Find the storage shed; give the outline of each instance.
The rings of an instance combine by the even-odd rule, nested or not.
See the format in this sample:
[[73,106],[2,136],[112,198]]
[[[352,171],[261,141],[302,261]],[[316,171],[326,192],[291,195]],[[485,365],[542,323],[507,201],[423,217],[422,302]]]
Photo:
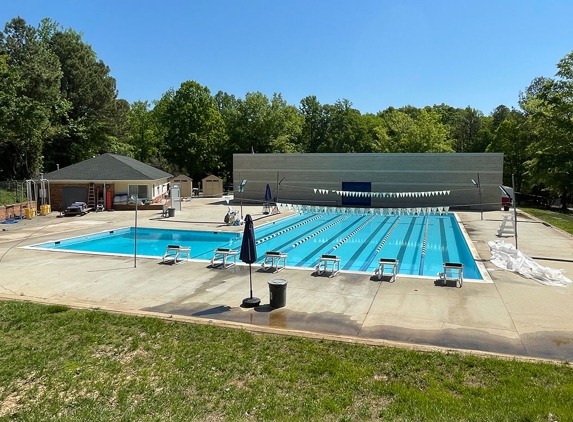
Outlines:
[[214,175],[210,175],[202,179],[203,192],[203,196],[212,196],[214,197],[223,195],[223,180],[218,177]]
[[180,188],[180,197],[192,197],[192,183],[193,179],[185,175],[179,175],[170,180],[172,186],[177,184]]

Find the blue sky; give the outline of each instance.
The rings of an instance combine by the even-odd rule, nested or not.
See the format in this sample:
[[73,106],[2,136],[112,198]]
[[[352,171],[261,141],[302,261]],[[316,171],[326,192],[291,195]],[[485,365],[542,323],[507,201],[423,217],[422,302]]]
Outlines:
[[417,107],[445,103],[454,107],[472,106],[487,115],[498,105],[517,106],[518,95],[537,76],[552,77],[556,71],[556,63],[573,49],[573,0],[488,0],[476,1],[454,0],[344,0],[250,0],[156,1],[140,0],[5,0],[0,9],[2,25],[18,15],[36,27],[44,16],[84,34],[84,39],[110,68],[117,81],[119,97],[129,101],[158,99],[170,88],[178,88],[183,81],[194,80],[216,93],[220,90],[243,98],[247,92],[259,91],[269,96],[277,91],[290,104],[297,106],[302,98],[314,94],[323,105],[347,98],[362,113],[379,111],[391,106],[413,105]]

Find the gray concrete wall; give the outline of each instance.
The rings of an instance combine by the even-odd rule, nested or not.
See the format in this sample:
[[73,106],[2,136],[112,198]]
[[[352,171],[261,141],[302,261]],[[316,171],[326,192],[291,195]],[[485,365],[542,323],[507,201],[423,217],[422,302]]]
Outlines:
[[[233,171],[236,201],[242,195],[243,201],[264,201],[266,183],[270,185],[273,196],[277,196],[277,186],[279,181],[278,202],[287,203],[337,206],[342,204],[342,197],[331,190],[342,190],[342,182],[371,182],[371,192],[384,193],[450,191],[451,194],[426,197],[373,197],[370,204],[374,207],[438,207],[447,206],[455,208],[480,209],[479,190],[471,183],[471,179],[481,179],[483,210],[499,209],[501,205],[501,192],[498,186],[502,184],[503,168],[503,153],[367,154],[335,154],[234,154]],[[247,179],[243,194],[236,192],[241,181]],[[327,195],[315,193],[313,189],[325,189],[329,191]]]

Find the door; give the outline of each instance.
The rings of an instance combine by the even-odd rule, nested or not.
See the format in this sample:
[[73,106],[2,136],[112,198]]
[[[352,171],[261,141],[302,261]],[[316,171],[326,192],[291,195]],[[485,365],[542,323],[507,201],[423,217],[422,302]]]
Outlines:
[[63,187],[62,192],[62,206],[64,210],[74,202],[87,202],[87,187]]

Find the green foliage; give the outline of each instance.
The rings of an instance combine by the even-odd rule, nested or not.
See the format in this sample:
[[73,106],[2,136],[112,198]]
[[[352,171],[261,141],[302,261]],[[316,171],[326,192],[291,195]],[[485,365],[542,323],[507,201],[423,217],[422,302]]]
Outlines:
[[521,193],[526,187],[526,169],[524,163],[531,158],[528,151],[532,139],[529,122],[525,116],[517,110],[512,110],[504,115],[504,120],[499,121],[494,133],[493,138],[487,148],[487,152],[504,152],[504,184],[511,185],[512,175],[515,175],[516,190]]
[[220,166],[219,152],[222,144],[226,142],[225,126],[215,100],[211,95],[209,89],[193,81],[187,81],[182,84],[172,97],[165,97],[159,113],[158,109],[158,120],[165,129],[162,148],[164,157],[181,168],[194,178],[198,178],[210,172],[216,173]]
[[529,148],[530,158],[527,162],[528,173],[533,182],[540,184],[553,195],[561,198],[562,206],[565,210],[568,197],[573,191],[573,145],[571,141],[573,134],[573,51],[560,61],[557,65],[558,70],[556,79],[538,79],[533,81],[526,94],[521,99],[520,104],[527,114],[535,137]]
[[131,147],[126,142],[128,133],[127,116],[129,105],[126,101],[116,100],[115,80],[109,74],[109,69],[96,55],[90,46],[83,41],[81,35],[70,29],[65,30],[49,19],[43,19],[38,29],[29,25],[21,18],[16,18],[7,23],[0,38],[0,147],[3,153],[0,159],[0,179],[25,179],[36,176],[41,172],[54,170],[57,164],[65,166],[103,152],[131,153]]
[[99,60],[90,45],[84,42],[81,35],[71,29],[53,31],[47,43],[50,49],[58,57],[63,74],[60,83],[60,94],[70,105],[62,121],[66,130],[56,134],[46,143],[45,150],[46,161],[51,169],[55,169],[56,165],[65,166],[105,152],[130,152],[130,147],[126,145],[129,130],[126,126],[129,106],[116,100],[117,95],[115,79],[109,75],[110,69],[103,61]]
[[408,113],[391,108],[380,114],[384,122],[384,132],[379,131],[379,143],[378,152],[405,153],[425,152],[429,153],[434,152],[453,152],[451,143],[447,138],[448,133],[446,128],[441,122],[441,116],[433,110],[420,109],[415,114],[411,108]]
[[451,421],[546,421],[549,414],[556,420],[566,420],[573,412],[573,372],[568,364],[533,363],[436,352],[428,353],[392,348],[275,335],[255,335],[245,331],[80,310],[18,302],[3,301],[0,307],[0,420],[286,420],[354,420]]
[[150,105],[148,101],[137,101],[131,104],[128,116],[129,120],[130,136],[130,142],[135,151],[134,156],[137,160],[148,163],[150,159],[158,154],[158,147],[159,135],[156,126],[154,117],[150,109]]
[[4,32],[0,38],[0,135],[0,147],[2,154],[0,161],[0,179],[22,179],[39,173],[43,166],[42,150],[46,137],[55,130],[58,111],[64,110],[66,106],[59,96],[59,81],[62,75],[57,57],[40,41],[36,29],[28,25],[20,18],[15,18],[5,26]]

